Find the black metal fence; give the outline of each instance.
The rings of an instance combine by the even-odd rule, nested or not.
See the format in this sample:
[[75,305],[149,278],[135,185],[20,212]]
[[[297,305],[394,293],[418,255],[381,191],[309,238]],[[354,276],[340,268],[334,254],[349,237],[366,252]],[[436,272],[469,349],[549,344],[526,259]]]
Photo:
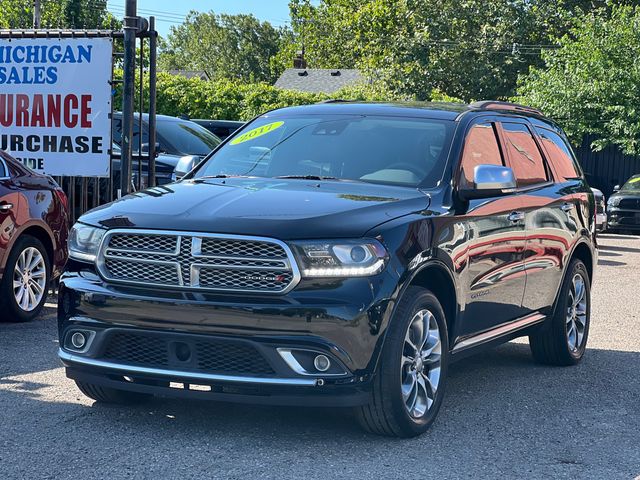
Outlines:
[[586,136],[579,148],[576,149],[576,154],[591,186],[599,189],[608,197],[613,191],[614,185],[621,185],[633,175],[640,173],[640,156],[636,155],[625,155],[618,147],[611,145],[598,152],[591,151],[590,144],[597,138],[589,136]]

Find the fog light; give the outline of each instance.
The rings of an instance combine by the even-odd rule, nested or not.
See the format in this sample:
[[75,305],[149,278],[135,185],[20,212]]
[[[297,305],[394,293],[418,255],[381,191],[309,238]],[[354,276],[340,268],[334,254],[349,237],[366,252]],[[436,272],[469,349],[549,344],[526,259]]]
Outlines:
[[84,333],[78,332],[76,332],[72,334],[71,339],[71,343],[73,347],[79,350],[83,349],[85,346],[87,341],[86,337]]
[[328,357],[324,355],[317,355],[314,360],[314,367],[319,371],[323,372],[327,371],[330,367],[331,365],[330,361]]

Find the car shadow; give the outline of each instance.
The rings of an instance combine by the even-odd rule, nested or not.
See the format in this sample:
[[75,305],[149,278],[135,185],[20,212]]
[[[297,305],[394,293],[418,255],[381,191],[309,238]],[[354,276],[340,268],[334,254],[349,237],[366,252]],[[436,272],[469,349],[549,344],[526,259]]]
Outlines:
[[602,251],[620,252],[631,253],[640,253],[640,248],[636,248],[621,246],[605,244],[600,244],[599,247],[600,252],[602,255]]
[[602,249],[599,249],[599,257],[619,257],[623,256],[623,254],[614,252],[610,252],[606,250]]
[[626,264],[628,263],[619,261],[603,259],[598,259],[598,265],[601,266],[621,266],[628,265]]

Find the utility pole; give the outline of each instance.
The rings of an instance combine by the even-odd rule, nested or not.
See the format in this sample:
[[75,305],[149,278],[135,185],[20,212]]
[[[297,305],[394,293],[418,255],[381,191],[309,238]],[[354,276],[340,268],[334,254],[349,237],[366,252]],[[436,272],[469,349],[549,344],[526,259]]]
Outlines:
[[149,21],[150,46],[149,53],[149,109],[148,113],[149,135],[149,141],[148,186],[153,188],[156,184],[155,172],[156,166],[156,93],[157,59],[157,33],[155,30],[155,16],[150,16]]
[[121,171],[121,195],[126,195],[131,191],[132,165],[132,154],[133,126],[135,74],[136,34],[138,29],[137,6],[137,0],[126,0],[124,22],[123,26],[124,30],[124,63],[123,86],[122,119]]
[[34,0],[33,7],[33,28],[38,30],[41,26],[41,1],[39,0]]

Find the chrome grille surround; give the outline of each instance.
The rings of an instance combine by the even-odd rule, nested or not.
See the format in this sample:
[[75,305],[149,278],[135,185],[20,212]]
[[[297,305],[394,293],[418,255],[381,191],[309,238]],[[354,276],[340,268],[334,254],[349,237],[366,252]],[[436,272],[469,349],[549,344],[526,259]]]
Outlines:
[[104,235],[98,254],[96,264],[98,271],[106,282],[143,286],[163,287],[172,289],[227,292],[284,294],[294,288],[300,280],[300,273],[290,248],[283,241],[262,237],[194,232],[124,229],[112,229]]

